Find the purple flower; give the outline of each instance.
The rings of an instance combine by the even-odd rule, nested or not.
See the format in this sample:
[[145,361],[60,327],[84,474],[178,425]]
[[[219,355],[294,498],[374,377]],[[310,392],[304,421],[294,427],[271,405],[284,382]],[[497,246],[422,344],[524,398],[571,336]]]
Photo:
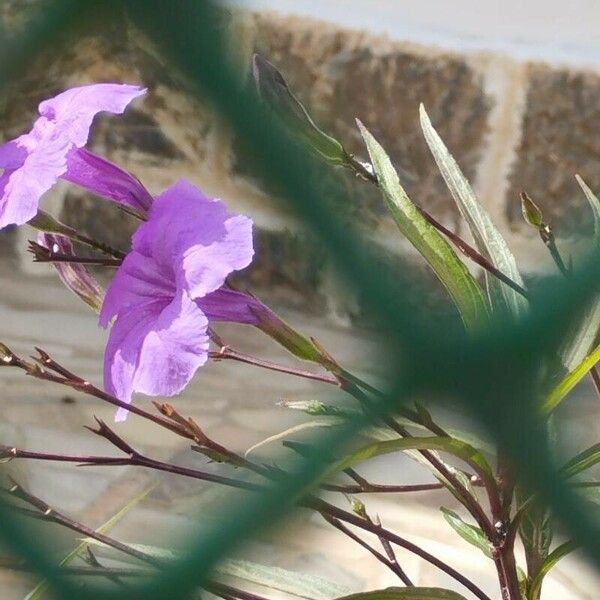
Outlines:
[[[252,220],[242,215],[229,213],[221,201],[209,198],[187,181],[181,180],[161,194],[153,203],[148,214],[148,221],[141,225],[133,236],[132,249],[117,272],[106,294],[100,317],[100,324],[106,328],[115,316],[105,354],[104,380],[105,390],[129,403],[134,392],[156,395],[172,396],[185,388],[197,369],[207,361],[209,340],[207,331],[209,319],[254,323],[258,320],[250,307],[254,298],[222,287],[228,275],[249,265],[253,257]],[[119,409],[116,420],[125,420],[128,411]]]
[[104,111],[120,114],[133,99],[145,93],[145,89],[138,86],[106,83],[72,88],[50,99],[41,102],[38,109],[41,116],[35,121],[30,132],[0,146],[0,167],[5,170],[0,179],[0,228],[13,224],[23,224],[35,216],[41,197],[62,177],[84,186],[92,191],[142,210],[147,209],[152,199],[136,179],[115,165],[84,150],[93,120],[97,113]]

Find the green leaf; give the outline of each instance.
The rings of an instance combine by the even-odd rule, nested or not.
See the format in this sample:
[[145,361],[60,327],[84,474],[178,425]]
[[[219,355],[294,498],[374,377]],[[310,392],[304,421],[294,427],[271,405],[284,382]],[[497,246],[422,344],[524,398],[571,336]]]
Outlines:
[[[486,210],[479,204],[471,187],[458,165],[433,127],[424,106],[420,105],[420,121],[425,138],[443,177],[463,217],[466,221],[473,236],[477,249],[499,270],[520,286],[523,286],[523,280],[517,267],[516,261],[505,240],[491,220]],[[508,309],[513,315],[518,317],[526,312],[528,304],[524,297],[486,271],[485,275],[492,307],[504,311]]]
[[361,122],[357,121],[360,130],[365,142],[387,206],[400,230],[427,261],[454,300],[468,329],[480,329],[487,320],[489,315],[488,304],[479,285],[448,243],[432,225],[427,222],[419,210],[410,199],[401,185],[397,173],[385,151]]
[[[251,561],[234,559],[227,559],[218,565],[215,569],[216,574],[226,577],[233,577],[254,584],[310,600],[331,600],[341,595],[349,593],[349,589],[336,583],[324,578],[273,566],[259,564]],[[180,558],[184,554],[179,551],[152,545],[131,543],[126,545],[159,560],[168,561],[174,561]],[[113,549],[99,541],[87,538],[86,542],[103,548],[112,553]],[[123,560],[129,560],[128,556],[122,556]]]
[[323,427],[333,427],[340,423],[335,421],[315,420],[317,421],[309,421],[289,428],[277,434],[275,434],[264,439],[255,444],[246,450],[245,455],[247,457],[251,453],[261,447],[279,440],[285,440],[289,435],[308,429]]
[[458,515],[454,512],[442,506],[440,509],[449,525],[458,533],[461,538],[480,549],[486,556],[490,558],[492,557],[490,544],[482,530],[478,527],[467,523]]
[[397,451],[420,450],[436,450],[446,452],[457,457],[473,467],[491,484],[495,485],[493,473],[490,466],[484,456],[477,450],[464,442],[448,437],[415,437],[413,438],[402,438],[370,444],[350,453],[344,458],[333,465],[328,471],[327,476],[330,476],[357,465],[372,458]]
[[600,462],[600,443],[598,443],[580,453],[565,464],[561,470],[565,477],[570,478],[592,467]]
[[[130,501],[120,510],[107,521],[95,530],[97,533],[106,534],[140,502],[145,498],[155,489],[158,484],[154,483]],[[66,566],[77,557],[82,555],[90,545],[97,541],[90,538],[84,540],[75,548],[64,557],[59,564],[60,567]],[[42,580],[36,586],[23,600],[39,600],[48,591],[49,585],[46,580]]]
[[[600,300],[595,298],[585,312],[580,322],[576,324],[577,329],[573,335],[568,337],[565,348],[563,351],[563,363],[568,371],[572,371],[585,357],[592,349],[595,342],[600,331]],[[596,244],[600,244],[600,201],[579,175],[575,174],[576,179],[583,191],[591,207],[594,220],[594,236]]]
[[541,409],[545,415],[553,411],[573,388],[580,382],[600,358],[600,345],[595,350],[583,359],[578,366],[565,376],[554,388],[547,397],[543,403]]
[[568,371],[572,371],[582,362],[592,349],[597,338],[600,328],[600,301],[594,300],[592,306],[586,310],[581,320],[577,323],[575,332],[567,340],[564,349],[562,350],[563,364]]
[[597,243],[600,243],[600,200],[593,192],[578,173],[575,177],[591,207],[594,221],[594,236]]
[[441,588],[411,587],[400,588],[396,587],[391,587],[385,589],[358,593],[336,599],[339,600],[465,600],[465,597],[451,590]]
[[231,576],[272,589],[292,594],[299,597],[315,600],[330,600],[337,597],[341,594],[347,594],[349,590],[338,584],[324,578],[310,575],[304,573],[271,566],[263,565],[243,560],[227,560],[216,569],[221,575]]
[[573,551],[578,548],[578,544],[572,541],[568,541],[559,546],[553,551],[549,555],[544,562],[542,567],[534,579],[529,589],[528,598],[530,600],[536,600],[542,585],[543,580],[547,573],[564,557]]
[[291,131],[308,143],[310,147],[330,162],[337,164],[345,164],[348,157],[341,144],[336,140],[321,130],[314,122],[305,108],[292,92],[280,71],[271,63],[259,54],[255,54],[253,58],[253,74],[260,96]]

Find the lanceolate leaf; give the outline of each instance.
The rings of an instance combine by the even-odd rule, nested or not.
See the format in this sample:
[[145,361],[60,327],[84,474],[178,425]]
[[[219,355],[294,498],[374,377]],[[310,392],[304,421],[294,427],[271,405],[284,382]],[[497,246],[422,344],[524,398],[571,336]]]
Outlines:
[[440,588],[414,587],[399,588],[394,587],[384,589],[354,594],[336,599],[339,600],[465,600],[465,597],[451,590]]
[[385,151],[365,127],[358,120],[357,122],[365,142],[387,206],[400,230],[423,256],[448,290],[459,310],[468,329],[479,329],[488,318],[488,304],[479,285],[448,243],[434,227],[428,223],[410,199],[401,185],[397,173]]
[[544,578],[549,571],[564,557],[573,551],[577,548],[577,543],[570,541],[559,546],[553,551],[550,554],[545,561],[540,571],[530,586],[528,593],[528,600],[536,600]]
[[269,106],[283,121],[290,130],[308,143],[312,149],[316,151],[329,161],[335,164],[345,164],[347,156],[341,144],[336,140],[318,128],[305,108],[291,91],[282,75],[276,67],[259,54],[255,54],[253,58],[253,73],[259,93]]
[[[596,298],[585,312],[580,322],[576,324],[577,328],[575,334],[568,339],[563,355],[564,357],[563,362],[568,371],[572,371],[585,357],[592,349],[597,338],[600,328],[600,300]],[[579,175],[575,176],[585,195],[589,203],[592,210],[594,221],[594,243],[600,246],[600,201]]]
[[575,175],[577,181],[585,195],[589,203],[592,210],[594,221],[594,236],[597,243],[600,243],[600,200],[583,180],[579,174]]
[[375,457],[394,452],[414,450],[434,450],[446,452],[462,460],[473,467],[483,477],[487,479],[490,484],[495,485],[493,473],[490,466],[483,455],[477,450],[468,444],[449,437],[428,437],[418,438],[400,438],[388,441],[378,442],[363,447],[351,453],[343,459],[334,464],[329,471],[327,477]]
[[590,308],[585,312],[581,321],[577,323],[577,328],[574,334],[568,340],[565,348],[563,351],[563,364],[568,371],[573,371],[585,358],[594,346],[600,327],[600,302],[595,299]]
[[[514,258],[505,240],[491,220],[486,210],[479,204],[471,187],[456,162],[433,127],[425,108],[421,104],[420,109],[421,124],[425,138],[446,183],[462,215],[467,222],[478,250],[498,269],[516,283],[523,287],[523,282]],[[527,301],[514,290],[487,272],[485,274],[492,307],[505,311],[507,308],[515,317],[523,314],[527,308]]]
[[[234,577],[256,585],[286,593],[309,600],[332,600],[340,595],[349,593],[349,589],[330,580],[320,577],[269,565],[265,565],[246,560],[228,559],[218,565],[215,570],[216,574],[226,577]],[[167,562],[181,558],[182,552],[167,548],[149,545],[132,543],[127,545],[159,560]],[[111,554],[113,549],[98,541],[86,538],[85,542],[100,546]],[[128,560],[129,556],[119,556],[124,560]]]
[[571,477],[580,473],[592,467],[600,462],[600,443],[598,443],[579,454],[572,459],[563,467],[562,471],[566,477]]
[[440,507],[445,519],[448,523],[464,540],[480,549],[487,557],[491,558],[491,553],[490,544],[482,531],[479,527],[469,524],[462,520],[462,518],[454,512],[446,508]]
[[[143,491],[142,493],[135,497],[100,527],[96,529],[96,533],[107,534],[120,521],[141,501],[158,485],[155,483]],[[84,540],[75,548],[62,559],[58,566],[66,566],[76,558],[84,553],[90,544],[90,540],[95,543],[97,541],[91,538]],[[23,600],[39,600],[48,591],[49,585],[46,580],[41,580],[36,586]]]
[[565,376],[551,392],[542,405],[542,413],[549,413],[553,411],[573,388],[577,385],[596,363],[600,358],[600,345],[598,347],[582,361],[581,361],[577,367]]
[[322,419],[320,420],[308,421],[289,428],[277,434],[272,435],[265,439],[258,442],[246,450],[245,455],[247,457],[251,453],[263,446],[280,440],[284,440],[291,435],[307,429],[311,429],[321,427],[333,427],[339,424],[334,420],[326,420]]

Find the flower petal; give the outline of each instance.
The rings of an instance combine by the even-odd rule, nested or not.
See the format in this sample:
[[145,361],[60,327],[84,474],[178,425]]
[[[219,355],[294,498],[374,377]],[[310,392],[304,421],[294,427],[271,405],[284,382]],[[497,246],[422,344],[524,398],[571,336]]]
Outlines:
[[15,170],[6,169],[3,175],[0,186],[0,228],[10,224],[20,225],[25,223],[36,215],[41,196],[51,188],[66,170],[66,157],[68,148],[61,139],[55,139],[40,140],[39,148],[34,152],[29,154],[21,166]]
[[15,169],[22,165],[27,155],[27,152],[24,147],[19,145],[18,138],[1,145],[0,146],[0,168],[7,169]]
[[107,291],[100,315],[100,324],[103,328],[108,326],[112,318],[118,314],[153,302],[157,300],[170,301],[175,293],[174,275],[167,270],[161,270],[160,266],[152,259],[133,251],[129,253],[115,275]]
[[249,265],[253,257],[252,220],[245,216],[228,212],[220,200],[208,198],[197,188],[185,180],[180,180],[160,195],[153,203],[148,222],[139,227],[133,239],[133,248],[144,255],[154,257],[157,263],[164,265],[179,264],[178,283],[186,288],[192,298],[199,298],[221,287],[231,271],[242,269]]
[[50,99],[42,101],[39,106],[39,114],[54,122],[64,136],[73,144],[78,147],[84,146],[87,142],[92,121],[97,113],[104,111],[121,114],[132,100],[145,93],[146,89],[139,86],[123,84],[107,83],[101,83],[71,88]]
[[[156,301],[120,314],[111,331],[105,354],[105,389],[125,402],[130,402],[133,393],[138,392],[155,396],[160,395],[171,396],[177,394],[185,387],[199,367],[207,361],[209,341],[207,333],[208,321],[202,312],[183,291],[177,294],[171,303]],[[115,420],[125,420],[127,411],[120,408]]]
[[131,174],[110,161],[83,148],[76,148],[69,153],[67,171],[63,177],[68,180],[87,189],[96,194],[126,205],[145,213],[152,203],[152,197],[139,180]]
[[221,288],[201,298],[194,300],[206,315],[210,321],[223,321],[255,325],[261,322],[260,315],[269,314],[270,316],[271,312],[265,305],[252,295],[226,288]]

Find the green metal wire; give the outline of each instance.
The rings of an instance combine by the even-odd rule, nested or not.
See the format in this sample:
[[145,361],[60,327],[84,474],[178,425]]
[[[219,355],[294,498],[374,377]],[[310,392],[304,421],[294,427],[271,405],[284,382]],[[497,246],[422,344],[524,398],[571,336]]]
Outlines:
[[[417,393],[453,399],[483,423],[512,460],[520,480],[544,496],[558,516],[596,563],[600,564],[600,531],[578,499],[562,484],[551,458],[543,423],[537,411],[542,393],[536,377],[540,364],[555,357],[567,329],[600,286],[600,256],[593,254],[571,278],[547,278],[532,296],[530,315],[519,322],[497,322],[474,338],[461,333],[440,335],[425,310],[408,306],[412,284],[408,276],[401,286],[388,287],[371,249],[354,228],[342,223],[324,201],[318,183],[305,176],[311,171],[313,156],[286,134],[261,105],[252,87],[239,81],[231,64],[219,6],[209,1],[177,0],[115,1],[89,4],[116,15],[125,9],[133,23],[147,34],[170,62],[204,97],[208,97],[253,152],[257,172],[270,184],[272,191],[298,213],[332,254],[342,275],[362,292],[370,310],[386,328],[385,345],[389,358],[388,397],[375,410],[386,411]],[[88,588],[86,598],[186,598],[206,580],[214,566],[248,538],[290,513],[296,500],[312,486],[327,466],[321,457],[329,456],[367,423],[357,416],[341,429],[315,439],[316,452],[291,468],[291,474],[263,493],[230,503],[223,511],[223,518],[204,532],[201,539],[190,541],[186,557],[157,575],[156,579],[122,593]],[[81,2],[48,2],[36,29],[27,29],[17,43],[2,42],[11,59],[0,64],[0,81],[4,84],[39,52],[51,51],[58,30],[75,30],[86,14]],[[25,530],[4,511],[0,510],[0,537],[50,581],[58,597],[75,597],[76,587],[57,573],[30,530]]]

